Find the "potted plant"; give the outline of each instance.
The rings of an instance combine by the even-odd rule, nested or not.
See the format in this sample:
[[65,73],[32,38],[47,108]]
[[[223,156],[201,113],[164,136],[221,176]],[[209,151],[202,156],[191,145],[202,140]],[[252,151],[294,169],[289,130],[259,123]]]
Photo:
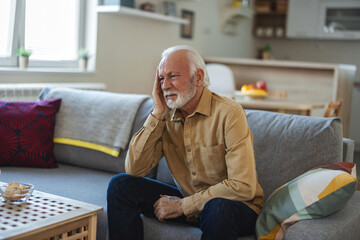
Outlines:
[[86,71],[87,67],[88,60],[90,57],[89,53],[87,49],[81,48],[83,49],[80,49],[78,53],[79,61],[79,68]]
[[269,60],[271,56],[272,49],[270,44],[268,42],[264,47],[262,51],[262,59],[265,60]]
[[24,48],[19,48],[17,54],[18,57],[19,55],[19,67],[22,68],[27,68],[29,63],[29,58],[32,53],[31,51]]

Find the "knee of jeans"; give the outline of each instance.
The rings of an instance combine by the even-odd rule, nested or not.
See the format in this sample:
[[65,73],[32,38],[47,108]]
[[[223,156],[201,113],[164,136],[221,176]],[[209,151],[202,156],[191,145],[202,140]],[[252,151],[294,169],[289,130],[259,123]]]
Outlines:
[[122,185],[121,183],[125,181],[125,179],[129,178],[131,176],[125,173],[121,173],[112,177],[110,181],[109,182],[107,192],[108,196],[110,192]]
[[213,198],[206,203],[203,210],[204,212],[208,212],[210,214],[214,214],[219,217],[223,215],[226,215],[228,212],[229,210],[231,213],[231,208],[229,208],[229,204],[228,204],[230,200],[222,198]]

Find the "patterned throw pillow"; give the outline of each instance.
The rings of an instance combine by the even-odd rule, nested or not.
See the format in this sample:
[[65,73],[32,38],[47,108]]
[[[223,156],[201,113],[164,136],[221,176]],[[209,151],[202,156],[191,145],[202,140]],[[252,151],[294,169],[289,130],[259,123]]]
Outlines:
[[354,163],[336,163],[318,167],[303,174],[274,191],[269,197],[259,215],[256,225],[256,234],[258,239],[283,239],[286,230],[293,224],[301,220],[318,218],[327,216],[341,209],[352,196],[356,189],[357,183],[355,165]]
[[53,148],[54,144],[53,139],[55,123],[55,114],[60,109],[61,99],[52,99],[52,100],[33,102],[16,102],[0,101],[0,166],[15,166],[34,167],[53,168],[57,166],[53,152]]

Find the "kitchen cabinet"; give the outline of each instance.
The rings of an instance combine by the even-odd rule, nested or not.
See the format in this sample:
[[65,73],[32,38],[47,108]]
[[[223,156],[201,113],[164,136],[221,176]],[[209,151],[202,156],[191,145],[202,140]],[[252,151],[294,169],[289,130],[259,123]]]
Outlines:
[[318,15],[319,9],[317,0],[289,0],[289,5],[286,31],[288,38],[311,38],[318,37],[318,27],[316,23],[318,22]]
[[327,0],[326,1],[322,0],[324,1],[320,1],[319,28],[320,38],[333,39],[346,39],[351,40],[356,39],[360,39],[360,1],[341,1],[335,2]]
[[327,0],[289,0],[289,5],[286,28],[287,36],[288,38],[309,39],[328,39],[351,40],[360,39],[360,1],[348,0],[341,1]]

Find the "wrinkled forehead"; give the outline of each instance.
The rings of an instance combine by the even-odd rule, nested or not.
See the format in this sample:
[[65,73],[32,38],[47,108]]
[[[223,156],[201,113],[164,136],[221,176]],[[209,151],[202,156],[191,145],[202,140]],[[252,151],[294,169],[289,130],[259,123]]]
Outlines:
[[173,72],[175,71],[179,72],[188,71],[190,70],[190,65],[186,50],[184,51],[179,50],[165,57],[160,61],[159,66],[159,74],[165,74],[169,72]]

